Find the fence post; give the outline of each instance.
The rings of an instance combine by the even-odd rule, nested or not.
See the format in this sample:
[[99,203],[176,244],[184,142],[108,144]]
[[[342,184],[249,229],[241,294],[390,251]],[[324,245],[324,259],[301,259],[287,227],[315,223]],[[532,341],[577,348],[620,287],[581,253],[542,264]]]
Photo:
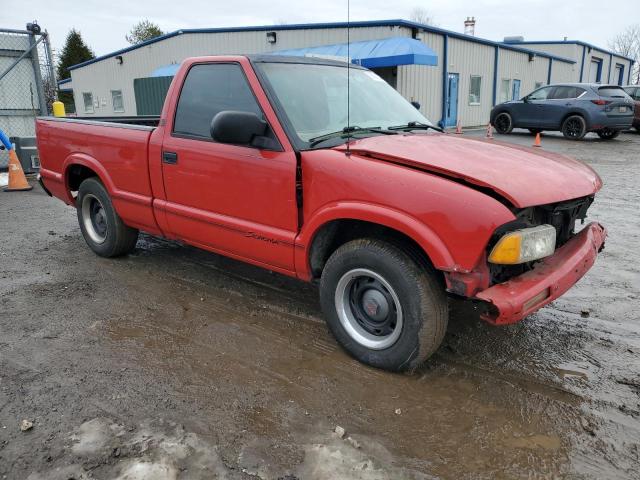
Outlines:
[[[33,48],[31,52],[31,56],[36,82],[37,93],[39,104],[40,114],[44,116],[48,115],[48,110],[45,97],[42,78],[39,61],[37,48]],[[32,47],[36,42],[35,36],[33,33],[29,33],[29,42]]]
[[45,51],[47,58],[49,72],[50,86],[53,90],[53,94],[52,98],[55,100],[58,100],[58,91],[56,78],[56,74],[53,62],[53,57],[50,40],[47,30],[45,30],[44,34],[45,40],[44,38],[45,46]]

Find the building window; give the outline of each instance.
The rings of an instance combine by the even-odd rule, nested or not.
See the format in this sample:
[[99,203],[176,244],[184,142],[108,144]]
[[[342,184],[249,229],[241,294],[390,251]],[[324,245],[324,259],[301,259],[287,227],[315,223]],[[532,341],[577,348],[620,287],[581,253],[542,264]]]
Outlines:
[[112,101],[113,111],[117,113],[121,113],[125,111],[124,107],[122,91],[120,90],[111,90]]
[[83,92],[83,96],[84,110],[85,113],[94,113],[93,95],[89,92]]
[[469,97],[469,105],[480,105],[481,85],[481,76],[472,75],[470,80]]
[[502,79],[501,81],[500,96],[500,103],[508,102],[511,89],[511,84],[510,79]]
[[590,66],[589,79],[590,83],[601,83],[602,71],[602,66],[603,62],[601,58],[593,57],[591,59]]

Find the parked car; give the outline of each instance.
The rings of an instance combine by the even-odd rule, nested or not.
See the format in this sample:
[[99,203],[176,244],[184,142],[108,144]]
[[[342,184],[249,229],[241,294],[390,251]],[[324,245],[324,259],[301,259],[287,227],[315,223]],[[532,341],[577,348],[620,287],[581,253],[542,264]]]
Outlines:
[[509,101],[495,106],[491,112],[490,121],[498,133],[507,134],[514,128],[525,128],[535,133],[547,130],[562,132],[565,138],[576,140],[582,139],[589,132],[595,132],[604,140],[616,138],[622,130],[630,128],[633,118],[633,102],[622,87],[613,85],[583,84],[551,84],[540,88],[519,100]]
[[635,106],[635,113],[633,121],[633,126],[636,130],[636,132],[640,133],[640,85],[630,85],[623,88],[629,96],[634,100]]
[[592,169],[577,161],[548,152],[541,153],[443,133],[380,77],[358,65],[350,68],[350,95],[344,82],[346,64],[329,60],[264,56],[229,56],[186,59],[173,80],[160,118],[38,118],[36,127],[44,190],[76,208],[80,228],[89,247],[99,256],[114,257],[134,250],[139,231],[174,239],[319,285],[321,305],[330,329],[346,351],[364,363],[391,370],[413,369],[428,358],[441,344],[448,321],[447,293],[474,301],[486,321],[499,325],[517,322],[563,294],[592,266],[605,241],[605,228],[594,222],[575,233],[575,222],[583,220],[602,182]]

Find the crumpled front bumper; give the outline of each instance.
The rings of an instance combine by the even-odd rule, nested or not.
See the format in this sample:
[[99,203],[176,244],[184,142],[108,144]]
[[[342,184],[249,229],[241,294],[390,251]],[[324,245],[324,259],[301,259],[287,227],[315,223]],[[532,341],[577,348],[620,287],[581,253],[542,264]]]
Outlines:
[[533,269],[506,282],[492,286],[476,294],[476,298],[489,304],[488,312],[482,314],[483,319],[495,325],[511,324],[519,321],[562,295],[580,279],[594,265],[597,254],[602,250],[606,236],[606,228],[595,222],[588,225],[552,255],[541,260]]

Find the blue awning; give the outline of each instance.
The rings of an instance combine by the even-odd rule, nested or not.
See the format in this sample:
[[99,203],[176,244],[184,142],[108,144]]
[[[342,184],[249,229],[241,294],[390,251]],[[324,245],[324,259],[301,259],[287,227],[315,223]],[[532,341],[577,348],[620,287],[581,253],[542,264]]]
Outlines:
[[172,64],[168,65],[162,66],[156,69],[152,72],[151,77],[175,76],[180,67],[180,64]]
[[278,51],[272,54],[277,55],[306,56],[317,56],[329,58],[343,58],[346,62],[350,56],[352,62],[368,68],[389,67],[403,65],[428,65],[433,66],[437,65],[437,54],[422,42],[415,39],[404,37],[394,37],[385,39],[365,41],[351,42],[348,49],[346,43]]

